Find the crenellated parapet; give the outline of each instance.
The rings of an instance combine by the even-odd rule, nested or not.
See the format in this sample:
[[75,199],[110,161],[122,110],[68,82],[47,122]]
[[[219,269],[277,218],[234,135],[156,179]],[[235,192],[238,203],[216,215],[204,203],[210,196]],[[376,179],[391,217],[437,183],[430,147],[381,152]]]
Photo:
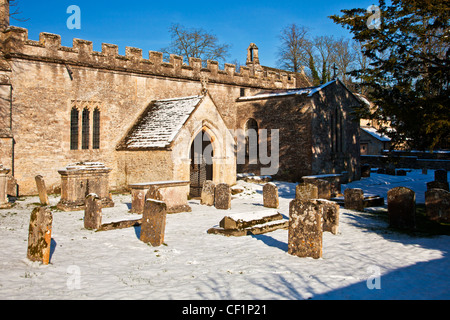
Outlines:
[[294,77],[282,72],[278,73],[261,69],[256,69],[245,66],[240,66],[240,72],[236,72],[236,65],[226,63],[223,69],[219,68],[219,62],[208,60],[205,68],[201,59],[190,57],[187,64],[183,63],[183,57],[171,54],[168,62],[163,61],[163,52],[148,51],[148,58],[144,58],[142,49],[126,46],[125,55],[120,55],[117,45],[103,43],[101,52],[93,51],[93,42],[74,38],[72,47],[61,46],[61,35],[41,32],[38,41],[28,39],[28,30],[23,28],[10,26],[3,33],[3,51],[6,59],[19,58],[67,65],[111,70],[157,76],[194,80],[199,80],[206,77],[209,83],[218,83],[231,84],[240,86],[265,88],[269,89],[294,88],[296,85]]

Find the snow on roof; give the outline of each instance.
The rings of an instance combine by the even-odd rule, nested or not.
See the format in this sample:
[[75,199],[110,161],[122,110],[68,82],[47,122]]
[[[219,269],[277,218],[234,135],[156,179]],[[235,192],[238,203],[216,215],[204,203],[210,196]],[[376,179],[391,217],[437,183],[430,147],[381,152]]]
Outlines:
[[141,118],[138,122],[127,135],[122,144],[124,148],[132,149],[139,148],[161,148],[168,147],[203,97],[204,96],[191,96],[179,98],[159,100],[152,102]]
[[361,125],[361,129],[363,130],[370,135],[381,141],[383,141],[388,142],[392,140],[388,137],[380,133],[373,127],[362,127]]
[[291,89],[284,91],[276,91],[257,94],[253,96],[240,97],[239,96],[238,101],[242,101],[251,100],[262,99],[274,97],[278,97],[294,95],[308,95],[308,97],[310,97],[317,92],[318,92],[324,88],[332,83],[336,82],[336,80],[332,80],[320,86],[319,86],[303,88]]

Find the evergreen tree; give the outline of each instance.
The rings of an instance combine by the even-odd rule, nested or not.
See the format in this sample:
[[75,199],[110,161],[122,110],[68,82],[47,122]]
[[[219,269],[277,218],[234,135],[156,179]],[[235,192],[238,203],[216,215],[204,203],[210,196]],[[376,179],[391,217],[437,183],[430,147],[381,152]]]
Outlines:
[[373,118],[381,120],[389,120],[395,130],[387,133],[393,140],[394,144],[408,143],[412,148],[423,149],[450,148],[450,94],[449,90],[450,66],[450,26],[450,0],[392,0],[390,6],[383,0],[379,0],[379,7],[373,7],[381,13],[380,20],[373,21],[374,17],[378,18],[378,12],[361,8],[340,11],[344,14],[329,17],[335,22],[350,30],[355,40],[362,44],[362,52],[370,61],[369,68],[351,71],[350,74],[359,80],[367,89],[369,96],[378,107],[377,111],[372,114]]

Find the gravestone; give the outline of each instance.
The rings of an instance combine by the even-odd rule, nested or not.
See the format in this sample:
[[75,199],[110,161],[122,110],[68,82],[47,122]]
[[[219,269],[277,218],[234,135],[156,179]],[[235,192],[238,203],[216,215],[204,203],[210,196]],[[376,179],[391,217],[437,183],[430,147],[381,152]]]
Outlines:
[[415,229],[415,192],[409,188],[403,187],[395,187],[397,188],[390,189],[387,194],[388,209],[389,221],[390,226],[395,228],[410,229]]
[[84,214],[84,228],[89,229],[94,229],[96,230],[100,228],[102,224],[102,202],[100,198],[95,194],[91,192],[86,198]]
[[288,252],[289,254],[301,257],[311,257],[317,259],[322,257],[322,240],[323,236],[322,221],[322,216],[320,206],[315,200],[301,200],[295,199],[290,202],[289,209],[288,245]]
[[400,169],[396,171],[396,175],[399,176],[407,176],[407,171],[402,169]]
[[437,169],[439,170],[435,170],[434,177],[434,181],[448,183],[447,178],[447,171],[443,169]]
[[320,199],[318,199],[317,202],[320,206],[323,222],[323,232],[330,232],[333,234],[337,234],[339,225],[339,210],[340,206],[336,202]]
[[364,193],[362,189],[356,188],[346,188],[344,192],[344,208],[352,210],[363,211],[364,211]]
[[387,173],[385,174],[392,175],[396,175],[396,172],[395,165],[391,163],[392,164],[388,164],[388,165],[385,172]]
[[315,185],[311,183],[301,183],[296,186],[296,194],[295,199],[300,200],[306,200],[317,199],[318,197],[318,187]]
[[10,169],[6,168],[1,164],[0,165],[0,209],[6,208],[10,208],[12,205],[9,201],[7,195],[7,175],[10,171]]
[[43,206],[41,207],[37,207],[32,211],[30,219],[28,238],[27,258],[32,261],[37,261],[41,262],[45,265],[49,263],[50,259],[51,245],[51,240],[52,224],[53,218],[52,213],[48,207]]
[[166,206],[165,202],[159,200],[151,199],[147,199],[145,202],[142,220],[140,236],[140,240],[146,243],[149,243],[153,246],[159,246],[163,244],[164,240],[165,229],[166,221]]
[[428,170],[425,168],[422,169],[422,174],[427,175],[428,174]]
[[46,187],[43,177],[40,175],[36,175],[35,178],[36,183],[40,201],[41,204],[45,206],[49,205],[49,202]]
[[427,190],[436,189],[442,189],[448,191],[449,191],[449,184],[448,182],[438,181],[431,181],[426,183],[427,186]]
[[439,222],[450,223],[450,192],[442,189],[432,189],[425,192],[425,196],[426,214],[429,219],[434,220]]
[[371,166],[366,164],[367,165],[361,165],[361,177],[370,177],[371,170]]
[[332,185],[329,181],[321,179],[317,179],[312,182],[312,183],[317,186],[318,190],[318,195],[317,197],[321,199],[330,199],[331,197],[331,193]]
[[278,208],[279,206],[279,199],[278,190],[277,186],[273,183],[271,182],[267,182],[263,187],[263,203],[264,207],[273,208]]
[[227,210],[231,208],[231,189],[229,185],[225,183],[220,183],[216,185],[215,190],[215,208],[218,209]]
[[206,180],[203,184],[202,190],[201,193],[201,197],[200,204],[205,205],[212,206],[214,205],[215,189],[215,184],[214,182],[210,180]]

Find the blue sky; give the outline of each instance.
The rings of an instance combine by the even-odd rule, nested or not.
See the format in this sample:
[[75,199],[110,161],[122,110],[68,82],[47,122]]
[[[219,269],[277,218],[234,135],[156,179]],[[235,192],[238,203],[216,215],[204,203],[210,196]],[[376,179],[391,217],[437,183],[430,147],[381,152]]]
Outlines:
[[[200,27],[216,35],[221,43],[227,43],[231,45],[229,61],[237,60],[245,65],[247,46],[253,41],[258,47],[261,65],[276,67],[280,31],[287,25],[293,23],[309,27],[312,35],[329,35],[351,37],[347,30],[333,23],[328,17],[333,14],[339,14],[341,9],[364,8],[379,1],[371,0],[322,0],[318,1],[288,0],[258,0],[198,1],[192,0],[186,1],[170,0],[146,1],[134,0],[124,1],[48,0],[44,1],[28,0],[18,0],[21,13],[18,17],[29,19],[25,21],[17,21],[11,18],[11,24],[29,29],[29,39],[38,40],[40,32],[48,32],[61,35],[63,45],[71,47],[73,38],[93,41],[94,50],[101,51],[101,42],[119,45],[119,54],[124,54],[126,46],[142,48],[144,58],[148,58],[148,50],[158,51],[170,43],[168,28],[173,23],[179,23],[187,27]],[[67,29],[67,20],[71,15],[65,11],[71,5],[77,5],[81,10],[81,29]]]

